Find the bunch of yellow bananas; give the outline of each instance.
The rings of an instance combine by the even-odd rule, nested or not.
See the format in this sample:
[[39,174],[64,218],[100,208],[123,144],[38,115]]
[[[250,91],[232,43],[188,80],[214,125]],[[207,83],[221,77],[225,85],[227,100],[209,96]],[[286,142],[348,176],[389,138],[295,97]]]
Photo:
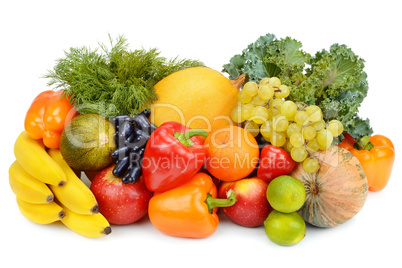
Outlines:
[[59,220],[66,226],[77,233],[87,237],[98,237],[108,235],[111,231],[110,225],[103,215],[99,214],[97,202],[93,194],[90,190],[77,176],[64,160],[59,149],[51,149],[47,152],[43,143],[39,140],[32,140],[24,130],[18,137],[15,143],[14,150],[16,161],[9,167],[9,180],[11,188],[16,196],[18,206],[22,214],[28,219],[39,224],[49,224]]

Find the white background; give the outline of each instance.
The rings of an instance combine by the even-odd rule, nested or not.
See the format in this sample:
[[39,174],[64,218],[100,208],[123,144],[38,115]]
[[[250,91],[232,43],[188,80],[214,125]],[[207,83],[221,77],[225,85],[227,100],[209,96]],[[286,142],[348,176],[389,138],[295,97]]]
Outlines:
[[[394,267],[400,258],[401,224],[401,164],[399,154],[401,146],[400,127],[401,56],[400,27],[402,23],[398,1],[181,1],[17,1],[3,1],[0,5],[0,61],[1,113],[3,120],[1,131],[2,150],[0,190],[1,248],[0,267],[29,267],[140,267],[172,264],[178,267],[254,267],[258,265],[265,267],[350,267],[370,264],[385,267]],[[386,189],[377,193],[369,193],[366,204],[358,215],[347,223],[331,229],[307,228],[307,235],[297,246],[281,247],[271,242],[265,235],[263,228],[246,228],[235,225],[223,216],[215,234],[208,238],[195,240],[170,237],[158,232],[146,219],[129,226],[113,227],[112,235],[91,240],[80,236],[59,224],[44,226],[31,223],[20,214],[8,182],[8,168],[14,160],[13,145],[17,136],[22,130],[26,111],[35,96],[46,88],[47,80],[41,78],[70,47],[83,46],[96,47],[98,41],[107,43],[109,33],[116,38],[120,33],[126,36],[132,49],[157,47],[167,59],[173,57],[199,59],[208,66],[220,71],[223,65],[261,35],[272,32],[278,37],[290,36],[302,42],[304,50],[312,54],[336,42],[346,44],[365,60],[370,89],[359,114],[370,118],[375,132],[390,137],[396,146],[397,156],[392,176]]]

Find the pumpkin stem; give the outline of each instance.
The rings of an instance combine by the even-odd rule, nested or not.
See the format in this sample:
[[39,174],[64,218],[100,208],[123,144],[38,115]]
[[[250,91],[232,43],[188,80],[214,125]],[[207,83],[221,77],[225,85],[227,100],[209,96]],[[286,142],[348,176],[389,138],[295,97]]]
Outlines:
[[319,186],[317,184],[313,184],[310,188],[310,193],[314,196],[318,195],[319,191]]

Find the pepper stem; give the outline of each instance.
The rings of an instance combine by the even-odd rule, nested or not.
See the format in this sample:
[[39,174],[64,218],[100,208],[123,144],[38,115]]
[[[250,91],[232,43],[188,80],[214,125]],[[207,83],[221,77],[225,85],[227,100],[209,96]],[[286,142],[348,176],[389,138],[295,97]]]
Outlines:
[[174,132],[174,137],[180,141],[183,144],[188,147],[191,147],[193,144],[192,140],[191,142],[191,137],[196,136],[200,136],[207,137],[208,135],[208,134],[205,130],[201,129],[191,129],[183,133],[178,132]]
[[367,136],[363,136],[355,145],[356,149],[361,150],[366,150],[370,151],[373,147],[374,149],[374,144],[370,142],[369,137]]
[[229,190],[227,193],[227,199],[224,199],[214,198],[208,193],[205,201],[208,207],[209,213],[213,214],[213,209],[216,207],[228,207],[234,205],[236,202],[237,201],[236,194],[233,190]]

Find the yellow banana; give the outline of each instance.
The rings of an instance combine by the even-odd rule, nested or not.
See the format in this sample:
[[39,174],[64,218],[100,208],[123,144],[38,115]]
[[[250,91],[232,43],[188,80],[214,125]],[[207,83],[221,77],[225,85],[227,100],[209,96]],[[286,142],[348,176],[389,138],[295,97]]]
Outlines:
[[111,229],[110,225],[104,216],[100,213],[91,215],[84,215],[76,213],[61,205],[65,211],[66,215],[61,221],[64,225],[73,231],[83,236],[93,238],[98,237],[105,236],[111,233]]
[[34,204],[26,202],[22,200],[17,197],[17,203],[20,210],[23,215],[29,220],[36,223],[41,224],[49,224],[62,219],[66,214],[62,207],[55,203],[56,202],[52,202],[45,204]]
[[65,184],[66,180],[66,176],[60,166],[48,155],[42,142],[43,141],[31,139],[24,130],[18,137],[15,143],[14,148],[14,153],[17,160],[24,169],[28,173],[35,178],[47,184],[58,186]]
[[18,162],[19,161],[15,161],[9,168],[9,180],[10,186],[15,195],[20,199],[27,202],[37,204],[45,204],[53,201],[54,196],[46,184],[36,179],[26,172]]
[[65,185],[61,186],[49,186],[52,191],[59,202],[64,206],[76,213],[89,215],[98,213],[99,211],[98,205],[95,197],[91,191],[77,176],[74,172],[68,165],[63,158],[59,149],[50,149],[49,154],[54,161],[60,166],[67,177],[67,181]]

